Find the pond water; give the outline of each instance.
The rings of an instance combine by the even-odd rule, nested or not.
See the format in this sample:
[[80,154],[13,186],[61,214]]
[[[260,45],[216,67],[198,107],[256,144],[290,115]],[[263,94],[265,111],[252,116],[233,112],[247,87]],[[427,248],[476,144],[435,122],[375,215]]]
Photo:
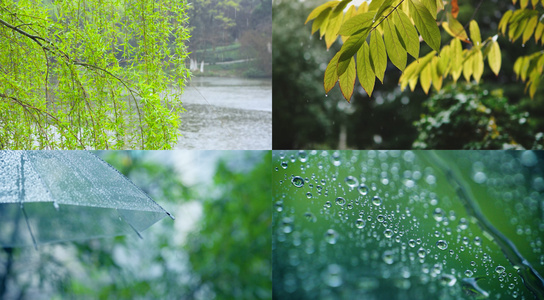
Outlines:
[[183,105],[187,111],[182,116],[182,124],[180,129],[182,134],[175,149],[215,149],[220,150],[241,149],[246,150],[271,149],[272,123],[272,92],[270,79],[221,78],[217,77],[193,77],[182,97]]

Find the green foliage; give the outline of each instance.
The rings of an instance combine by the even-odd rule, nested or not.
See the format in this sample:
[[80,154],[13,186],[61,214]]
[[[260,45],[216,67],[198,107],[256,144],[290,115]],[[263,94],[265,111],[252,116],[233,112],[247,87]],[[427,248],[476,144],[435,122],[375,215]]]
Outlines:
[[80,149],[84,148],[105,149],[141,148],[146,149],[169,149],[176,143],[179,135],[180,113],[184,111],[181,105],[180,97],[190,73],[183,65],[188,52],[184,43],[189,38],[185,0],[172,0],[150,1],[140,0],[122,1],[116,0],[75,2],[67,1],[46,2],[33,0],[16,1],[8,0],[0,4],[0,138],[0,148],[21,149]]
[[204,204],[204,213],[206,217],[202,222],[200,230],[192,235],[187,246],[192,266],[200,276],[201,284],[211,288],[217,299],[269,299],[272,287],[271,276],[271,264],[270,259],[272,246],[270,241],[271,223],[271,213],[270,196],[272,192],[270,181],[271,152],[267,152],[263,160],[247,173],[232,170],[227,165],[228,161],[223,161],[218,164],[214,181],[215,189],[220,192],[208,198]]
[[502,90],[489,91],[472,84],[460,84],[456,85],[449,85],[427,100],[424,105],[428,111],[415,123],[419,132],[419,136],[414,142],[413,147],[423,149],[495,149],[542,148],[542,132],[532,136],[529,112],[521,111],[518,106],[509,104],[506,98],[502,96]]
[[[350,85],[352,76],[340,77],[347,70],[353,71],[349,61],[368,41],[371,55],[368,60],[364,54],[360,63],[369,64],[374,67],[355,67],[362,86],[370,96],[375,85],[370,78],[375,75],[381,82],[387,59],[403,73],[399,81],[403,90],[408,84],[413,92],[418,80],[426,94],[431,86],[438,91],[442,88],[443,80],[449,76],[456,82],[462,73],[465,80],[470,82],[471,78],[479,83],[484,71],[484,62],[486,58],[492,71],[497,75],[500,71],[502,58],[496,35],[482,39],[477,21],[472,20],[464,26],[456,19],[459,7],[455,4],[440,0],[421,1],[417,0],[374,0],[369,3],[363,2],[356,11],[352,5],[344,14],[340,13],[351,1],[329,1],[315,8],[309,15],[306,22],[313,20],[312,33],[319,30],[324,37],[328,49],[340,34],[344,43],[338,53],[330,62],[325,75],[325,91],[328,93],[338,81],[346,101],[350,101],[353,89]],[[533,9],[525,8],[528,1],[522,1],[520,10],[505,12],[498,28],[504,35],[509,27],[508,37],[512,42],[521,37],[524,44],[534,35],[535,43],[541,41],[544,24],[537,7],[541,1],[532,1]],[[533,99],[540,82],[544,61],[541,55],[536,53],[531,56],[518,58],[516,73],[526,82],[526,88]],[[424,56],[424,64],[419,56],[420,37],[433,51]],[[441,35],[438,24],[453,37],[449,44],[441,47]],[[412,56],[416,59],[407,66],[407,54]],[[463,51],[460,41],[466,42],[467,46]],[[464,29],[468,26],[470,30],[470,39]],[[385,42],[383,46],[382,35]]]

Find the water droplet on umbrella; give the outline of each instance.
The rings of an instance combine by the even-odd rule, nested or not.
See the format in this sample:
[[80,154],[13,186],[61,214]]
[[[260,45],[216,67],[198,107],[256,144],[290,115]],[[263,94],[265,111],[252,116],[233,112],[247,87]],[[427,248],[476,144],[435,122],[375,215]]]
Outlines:
[[299,176],[294,176],[296,177],[293,177],[291,181],[292,181],[293,185],[299,188],[303,186],[304,186],[304,180],[303,178]]

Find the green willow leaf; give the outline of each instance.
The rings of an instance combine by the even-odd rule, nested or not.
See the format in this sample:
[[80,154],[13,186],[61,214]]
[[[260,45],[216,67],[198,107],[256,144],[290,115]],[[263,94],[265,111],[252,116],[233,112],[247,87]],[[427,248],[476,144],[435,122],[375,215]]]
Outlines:
[[410,12],[413,19],[419,32],[425,41],[433,50],[438,51],[440,50],[440,42],[441,38],[440,31],[436,23],[436,21],[428,10],[420,1],[416,0],[409,0],[410,8]]
[[380,33],[375,30],[371,33],[369,49],[370,47],[370,54],[373,64],[374,72],[377,78],[383,83],[384,76],[387,65],[387,55],[384,42]]
[[349,62],[348,66],[345,72],[340,76],[339,77],[339,85],[342,93],[345,99],[349,102],[353,93],[356,77],[355,59],[352,57]]
[[357,53],[357,75],[359,82],[370,98],[372,94],[374,87],[376,78],[373,70],[370,55],[370,49],[369,45],[365,41],[362,46]]
[[395,13],[394,20],[397,29],[400,34],[399,35],[405,46],[405,48],[410,55],[416,59],[420,58],[419,57],[419,51],[420,49],[419,36],[414,26],[406,14],[401,10],[397,9]]
[[386,19],[383,23],[384,35],[385,46],[386,46],[388,56],[392,63],[398,68],[403,71],[406,65],[407,59],[407,53],[400,41],[396,30],[395,25],[390,19]]

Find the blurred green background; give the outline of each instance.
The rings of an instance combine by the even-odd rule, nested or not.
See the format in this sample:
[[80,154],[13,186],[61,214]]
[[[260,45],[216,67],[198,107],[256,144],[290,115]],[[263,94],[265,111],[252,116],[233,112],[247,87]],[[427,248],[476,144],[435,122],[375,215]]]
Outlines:
[[[412,92],[407,89],[401,93],[398,83],[401,72],[392,65],[388,65],[383,85],[377,82],[373,96],[369,98],[357,82],[351,104],[345,101],[337,86],[326,96],[323,87],[324,72],[329,61],[341,46],[338,41],[327,52],[325,43],[317,33],[311,35],[311,23],[304,25],[307,16],[315,7],[327,1],[321,0],[291,1],[283,0],[273,0],[273,149],[513,149],[542,149],[544,145],[544,82],[532,100],[524,92],[525,83],[516,80],[513,70],[513,64],[518,57],[543,50],[532,41],[522,47],[521,42],[511,43],[504,36],[498,38],[502,53],[502,68],[497,78],[486,65],[481,83],[477,86],[460,79],[457,84],[448,86],[452,79],[446,79],[442,93],[431,92],[426,96],[419,86]],[[480,1],[458,0],[460,9],[458,20],[463,24],[467,24],[473,16],[479,23],[482,39],[498,34],[497,26],[503,12],[514,8],[510,1]],[[422,57],[431,50],[422,42],[420,52]],[[450,43],[451,37],[443,31],[442,44]]]
[[[271,244],[270,167],[271,153],[267,151],[95,151],[95,153],[129,178],[159,204],[176,217],[175,221],[165,218],[142,233],[143,240],[133,235],[39,246],[37,251],[31,248],[0,249],[0,297],[4,299],[271,299]],[[8,261],[12,264],[6,275]]]
[[273,220],[273,293],[275,299],[494,299],[533,299],[533,295],[523,283],[522,270],[512,264],[493,235],[479,226],[481,221],[467,209],[466,202],[478,206],[485,218],[503,235],[516,246],[520,253],[540,274],[544,274],[544,218],[542,212],[544,201],[544,152],[525,151],[372,151],[275,151],[272,158],[274,215]]

